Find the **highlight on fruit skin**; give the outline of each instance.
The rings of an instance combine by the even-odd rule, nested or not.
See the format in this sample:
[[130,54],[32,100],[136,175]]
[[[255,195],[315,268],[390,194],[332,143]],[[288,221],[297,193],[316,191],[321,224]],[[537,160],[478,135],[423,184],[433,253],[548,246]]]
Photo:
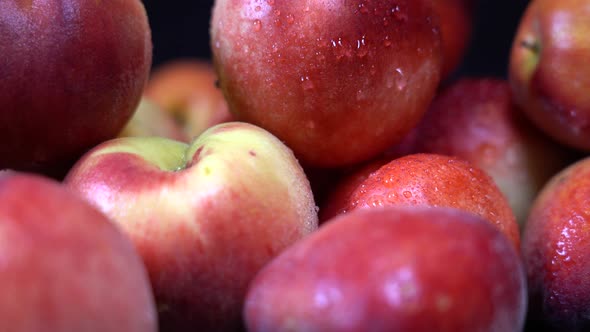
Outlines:
[[309,181],[293,153],[284,143],[267,131],[252,124],[240,122],[228,122],[211,127],[189,144],[159,137],[124,137],[103,142],[84,155],[69,172],[64,181],[67,188],[79,195],[110,217],[133,241],[147,268],[158,306],[160,329],[177,332],[201,331],[232,332],[238,330],[241,324],[241,310],[248,284],[262,266],[287,247],[316,230],[318,225],[317,211]]
[[378,209],[359,210],[337,217],[323,226],[316,232],[287,249],[264,267],[250,285],[244,310],[244,318],[249,332],[311,331],[414,331],[469,332],[478,331],[517,332],[523,329],[527,305],[525,274],[519,254],[507,237],[486,221],[472,214],[454,209],[414,207],[386,207]]
[[590,7],[586,0],[565,0],[561,1],[541,0],[530,1],[520,21],[512,45],[508,73],[516,101],[531,121],[548,135],[565,145],[586,152],[590,151],[590,78],[590,67],[587,62],[590,55],[590,41],[587,37],[590,26]]
[[455,208],[478,215],[489,222],[503,232],[511,241],[516,248],[520,248],[520,231],[514,214],[506,198],[489,175],[472,163],[461,158],[438,154],[428,153],[415,153],[391,160],[369,175],[350,193],[346,203],[342,207],[341,213],[349,213],[353,210],[379,208],[385,206],[419,206]]
[[528,277],[530,304],[529,322],[536,328],[551,331],[566,331],[570,332],[587,331],[590,326],[590,319],[587,314],[590,300],[590,281],[587,277],[590,273],[590,234],[588,230],[588,202],[590,198],[590,159],[586,157],[565,168],[553,177],[544,187],[534,203],[523,232],[522,253]]
[[419,123],[401,143],[393,147],[388,153],[395,156],[413,153],[434,153],[458,157],[468,161],[491,176],[498,187],[506,197],[521,229],[526,221],[531,204],[545,183],[555,174],[574,160],[574,153],[567,147],[556,142],[534,126],[515,103],[508,80],[488,76],[489,77],[465,77],[455,80],[440,91]]
[[355,164],[374,157],[399,140],[416,124],[433,98],[441,77],[442,55],[439,27],[432,3],[424,0],[344,1],[275,1],[217,0],[214,5],[210,26],[212,54],[220,85],[232,112],[238,120],[253,123],[268,130],[285,142],[295,153],[302,164],[311,167],[337,167]]
[[146,269],[129,238],[122,233],[106,216],[56,181],[34,174],[9,171],[0,173],[0,264],[0,322],[2,331],[19,332],[67,332],[74,331],[97,332],[156,332],[158,328],[156,306]]

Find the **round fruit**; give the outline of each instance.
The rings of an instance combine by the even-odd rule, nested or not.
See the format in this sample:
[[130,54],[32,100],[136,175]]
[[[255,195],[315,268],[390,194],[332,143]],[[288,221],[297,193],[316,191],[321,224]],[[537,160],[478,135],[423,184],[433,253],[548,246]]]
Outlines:
[[220,84],[231,110],[239,120],[253,123],[268,130],[285,142],[295,153],[304,165],[319,167],[341,166],[366,160],[378,154],[402,138],[418,121],[430,103],[440,80],[442,55],[438,21],[431,2],[423,0],[347,1],[299,1],[283,0],[261,1],[239,0],[218,0],[215,5],[211,22],[211,38],[214,61],[219,74]]
[[36,1],[2,0],[0,4],[0,115],[0,167],[50,173],[63,173],[84,151],[105,140],[116,137],[129,119],[138,104],[149,73],[152,57],[151,35],[146,13],[140,0],[115,0],[107,1],[85,0],[69,1],[47,0]]

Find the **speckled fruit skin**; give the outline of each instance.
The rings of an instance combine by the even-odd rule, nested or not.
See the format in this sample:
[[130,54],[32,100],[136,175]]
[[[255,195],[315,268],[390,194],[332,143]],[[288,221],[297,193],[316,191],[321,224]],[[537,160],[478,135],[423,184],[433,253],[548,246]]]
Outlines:
[[205,60],[190,58],[172,60],[157,67],[152,73],[145,90],[145,96],[158,105],[172,116],[182,128],[189,140],[198,136],[210,127],[220,123],[229,122],[234,119],[229,111],[227,103],[220,89],[216,86],[217,76],[212,64]]
[[507,198],[521,228],[525,221],[531,204],[542,187],[549,179],[573,160],[573,153],[563,146],[554,142],[533,126],[514,103],[508,82],[502,79],[490,78],[462,78],[450,85],[437,96],[419,124],[401,145],[402,150],[412,153],[434,153],[454,156],[467,160],[491,176],[499,188]]
[[542,0],[535,0],[530,2],[520,22],[512,47],[510,58],[509,76],[515,99],[532,121],[545,132],[559,141],[572,147],[590,152],[590,87],[590,68],[587,63],[590,56],[590,19],[590,3],[585,0],[566,0],[562,1]]
[[131,241],[100,212],[56,182],[36,175],[4,171],[0,177],[0,258],[2,265],[0,272],[0,321],[2,331],[19,332],[107,332],[154,332],[158,331],[156,307],[146,270]]
[[241,311],[248,284],[263,265],[291,244],[317,229],[317,212],[309,182],[290,149],[268,132],[249,123],[227,122],[210,128],[190,144],[159,138],[123,138],[104,142],[83,156],[66,176],[65,184],[110,217],[131,237],[149,272],[159,310],[161,332],[206,331],[236,331],[241,325]]
[[268,264],[252,282],[243,311],[249,332],[261,332],[304,331],[308,332],[339,331],[353,332],[408,331],[471,332],[475,331],[516,332],[522,330],[526,309],[526,280],[521,259],[509,240],[494,227],[480,217],[457,210],[441,208],[386,208],[360,210],[341,216],[326,224],[315,233],[291,247]]
[[137,0],[114,0],[108,1],[86,0],[67,1],[49,0],[2,0],[0,4],[0,115],[0,167],[47,173],[63,172],[86,150],[103,141],[117,136],[132,115],[139,101],[149,73],[152,59],[152,46],[150,28],[142,2]]
[[418,205],[434,207],[444,207],[455,208],[475,214],[495,225],[509,238],[516,248],[520,248],[520,237],[518,225],[506,198],[495,184],[492,178],[483,171],[469,162],[459,158],[435,154],[427,154],[419,153],[397,158],[386,164],[371,174],[351,193],[348,203],[342,212],[346,213],[357,209],[361,209],[395,205]]
[[471,41],[471,37],[473,32],[473,22],[475,6],[475,0],[438,0],[433,2],[435,10],[440,19],[440,30],[442,42],[443,58],[443,63],[441,75],[442,79],[449,78],[461,63]]
[[585,158],[571,165],[556,175],[549,181],[535,201],[523,233],[522,251],[528,275],[531,309],[530,319],[537,322],[546,321],[546,331],[551,326],[557,331],[588,331],[590,327],[590,277],[590,209],[590,158]]
[[211,21],[211,43],[214,61],[220,80],[220,85],[232,111],[240,120],[256,124],[270,131],[291,147],[302,164],[315,167],[333,167],[354,164],[375,156],[402,138],[418,121],[430,103],[440,80],[441,53],[438,17],[434,14],[431,2],[422,0],[347,1],[235,0],[218,0],[215,4]]

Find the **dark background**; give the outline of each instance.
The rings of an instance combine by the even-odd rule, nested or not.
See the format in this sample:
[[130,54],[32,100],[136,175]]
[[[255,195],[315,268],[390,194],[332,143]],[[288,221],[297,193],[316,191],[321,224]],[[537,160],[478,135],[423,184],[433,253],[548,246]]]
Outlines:
[[[172,59],[186,57],[192,57],[210,59],[210,49],[208,36],[209,20],[214,0],[171,1],[155,0],[143,0],[150,22],[154,47],[154,54],[153,63],[154,67]],[[477,6],[473,37],[467,54],[456,75],[482,76],[487,75],[506,77],[507,63],[512,40],[520,18],[528,2],[527,0],[476,0]]]

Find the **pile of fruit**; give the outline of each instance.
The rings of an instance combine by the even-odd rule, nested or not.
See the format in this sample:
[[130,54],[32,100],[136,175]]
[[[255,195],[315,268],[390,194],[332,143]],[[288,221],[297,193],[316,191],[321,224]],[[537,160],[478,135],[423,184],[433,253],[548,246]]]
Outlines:
[[506,77],[453,77],[472,38],[475,0],[215,0],[209,28],[213,61],[181,59],[152,70],[152,41],[148,18],[141,0],[0,0],[0,314],[0,332],[98,332],[205,331],[294,332],[329,331],[588,331],[590,327],[590,156],[590,12],[590,0],[531,0],[515,32]]

